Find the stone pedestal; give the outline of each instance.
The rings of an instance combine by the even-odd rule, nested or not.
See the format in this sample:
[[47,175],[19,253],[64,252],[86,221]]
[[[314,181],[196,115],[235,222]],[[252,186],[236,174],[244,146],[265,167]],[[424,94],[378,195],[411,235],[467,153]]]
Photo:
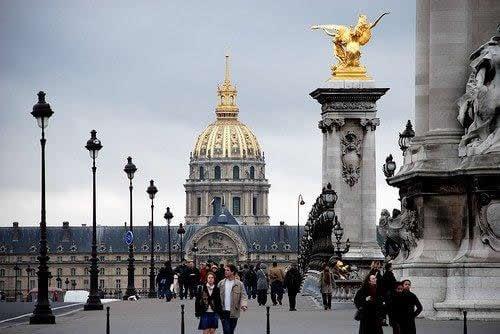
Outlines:
[[366,262],[376,259],[383,259],[382,253],[376,242],[376,220],[375,131],[379,123],[376,112],[376,101],[387,92],[388,88],[376,88],[374,81],[328,81],[327,87],[315,89],[310,95],[321,104],[321,120],[318,125],[323,134],[322,167],[322,187],[330,183],[339,196],[335,208],[335,212],[344,228],[344,240],[349,238],[351,245],[350,251],[344,256],[347,261]]

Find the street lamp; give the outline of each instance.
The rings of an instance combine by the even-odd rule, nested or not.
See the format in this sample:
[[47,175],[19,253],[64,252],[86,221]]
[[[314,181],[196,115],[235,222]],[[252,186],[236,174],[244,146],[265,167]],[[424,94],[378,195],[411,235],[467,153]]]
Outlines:
[[184,228],[182,223],[180,223],[179,228],[178,227],[177,233],[180,237],[180,249],[181,253],[180,262],[182,262],[183,258],[183,236],[185,233],[186,232]]
[[68,286],[70,282],[68,278],[67,277],[65,281],[66,289],[67,290],[68,290]]
[[413,137],[415,137],[415,133],[413,129],[412,124],[410,120],[408,120],[406,126],[405,130],[403,131],[404,132],[399,134],[399,139],[398,143],[400,148],[403,152],[403,154],[410,145],[410,142]]
[[91,137],[87,142],[86,147],[92,159],[93,189],[93,204],[92,227],[92,240],[91,255],[90,278],[90,289],[88,298],[86,303],[84,306],[84,310],[102,310],[103,308],[98,292],[98,275],[97,254],[96,233],[97,235],[96,226],[96,171],[95,160],[98,156],[99,150],[103,147],[100,140],[96,138],[96,130],[91,130]]
[[[127,163],[124,168],[124,172],[126,173],[129,180],[129,200],[130,220],[129,231],[133,234],[133,199],[132,194],[133,188],[132,181],[134,174],[137,170],[136,166],[132,162],[132,157],[127,157]],[[130,295],[131,296],[136,295],[136,292],[134,280],[134,274],[135,270],[134,263],[133,240],[129,246],[128,269],[127,267],[128,276],[128,280],[127,289],[124,297],[122,298],[126,301]]]
[[30,318],[30,324],[55,324],[55,316],[53,315],[48,297],[48,259],[46,218],[45,183],[45,146],[46,142],[45,135],[45,128],[47,127],[49,119],[54,113],[49,105],[45,100],[45,93],[41,90],[38,94],[38,103],[34,105],[31,115],[36,118],[38,126],[42,129],[40,142],[41,144],[41,211],[39,251],[38,262],[39,260],[38,273],[38,298],[32,315]]
[[13,268],[15,272],[14,296],[14,301],[17,301],[18,295],[17,287],[18,275],[20,269],[18,265],[17,267],[17,263]]
[[393,157],[391,153],[387,158],[386,156],[386,162],[383,166],[383,172],[386,177],[391,177],[393,176],[396,169],[396,164],[393,160]]
[[73,291],[74,290],[75,290],[77,284],[75,280],[74,279],[71,283]]
[[346,254],[349,250],[350,246],[350,242],[349,239],[346,240],[345,245],[343,249],[341,247],[341,240],[343,236],[344,232],[344,231],[337,218],[337,216],[335,216],[335,223],[333,231],[336,238],[336,242],[334,246],[334,253],[339,257],[337,258],[341,259],[343,254]]
[[59,277],[59,273],[56,279],[57,283],[57,288],[61,288],[62,286],[61,282],[62,280],[60,276]]
[[300,254],[300,250],[299,246],[300,240],[299,242],[300,236],[300,228],[299,224],[300,220],[299,212],[300,206],[305,204],[305,203],[301,194],[299,194],[297,204],[297,256],[301,255]]
[[156,298],[155,283],[155,278],[154,267],[155,269],[154,260],[154,198],[159,189],[154,185],[154,181],[150,179],[150,185],[147,189],[147,192],[151,201],[151,242],[150,257],[151,255],[150,264],[150,287],[148,295],[149,298]]
[[196,255],[199,250],[197,246],[197,243],[195,242],[193,242],[193,248],[192,246],[191,250],[193,254],[193,258],[194,266],[196,267],[197,264],[196,259]]
[[170,263],[172,263],[171,256],[171,237],[170,226],[171,220],[173,217],[173,215],[168,206],[164,215],[164,217],[167,221],[167,225],[168,229],[167,228],[168,240],[168,258]]

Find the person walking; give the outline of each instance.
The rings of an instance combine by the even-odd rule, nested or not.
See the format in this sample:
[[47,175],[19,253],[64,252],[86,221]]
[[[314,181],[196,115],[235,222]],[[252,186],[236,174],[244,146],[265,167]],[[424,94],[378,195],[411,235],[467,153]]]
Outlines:
[[272,267],[269,271],[269,277],[271,285],[271,299],[274,306],[278,305],[276,304],[282,305],[283,291],[284,274],[283,269],[277,266],[277,262],[273,262]]
[[205,263],[201,263],[200,268],[200,275],[199,277],[200,285],[206,284],[207,282],[207,275],[209,271],[209,266],[207,269],[207,265]]
[[219,316],[222,312],[222,306],[219,287],[215,286],[215,274],[212,272],[207,272],[206,277],[207,282],[204,284],[199,286],[195,301],[195,316],[200,319],[198,329],[203,331],[203,334],[214,334],[218,326]]
[[284,283],[285,287],[286,287],[289,300],[289,311],[296,311],[296,297],[300,290],[302,279],[300,274],[297,268],[296,263],[292,262],[291,266],[287,272],[285,276]]
[[379,280],[380,287],[380,291],[384,299],[384,311],[383,318],[382,322],[383,326],[387,326],[386,317],[388,314],[388,304],[391,298],[391,296],[394,292],[395,288],[396,279],[392,270],[392,263],[386,262],[384,269],[385,269],[380,281]]
[[194,262],[189,260],[188,265],[188,282],[189,298],[192,299],[194,298],[199,284],[200,273],[198,269],[194,266]]
[[216,273],[216,277],[218,282],[219,282],[224,279],[225,275],[225,267],[223,263],[221,263],[220,262],[219,267],[215,273]]
[[166,300],[167,302],[171,301],[173,293],[172,290],[172,286],[174,282],[174,271],[172,270],[171,263],[170,261],[166,261],[165,264],[164,270],[165,274],[165,294]]
[[182,260],[181,265],[177,267],[178,280],[179,288],[179,296],[181,300],[185,298],[187,298],[189,282],[189,269],[186,264],[185,260]]
[[411,281],[407,279],[402,281],[403,286],[402,297],[402,308],[403,312],[400,319],[399,318],[400,332],[402,334],[415,334],[416,332],[415,318],[422,312],[422,306],[417,296],[410,291],[411,287]]
[[259,306],[264,306],[267,302],[267,296],[269,285],[269,279],[266,270],[267,268],[265,264],[257,264],[256,271],[256,277],[257,281],[256,285],[257,293],[257,299]]
[[247,294],[249,299],[256,299],[257,295],[257,277],[253,265],[250,265],[245,275],[245,282],[248,287],[247,290]]
[[389,319],[389,324],[393,330],[393,334],[401,334],[400,326],[400,322],[403,317],[404,312],[405,314],[402,295],[403,289],[403,282],[396,282],[394,285],[395,287],[392,292],[393,293],[388,294],[389,298],[387,300],[386,305],[388,313]]
[[220,281],[218,285],[220,292],[220,297],[222,306],[221,321],[224,334],[234,334],[238,319],[240,315],[240,310],[247,311],[247,296],[242,282],[234,278],[237,270],[233,264],[229,264],[225,266],[225,278]]
[[366,276],[360,289],[356,293],[354,300],[354,303],[357,309],[355,319],[360,321],[359,334],[383,334],[382,325],[382,318],[383,298],[379,293],[380,289],[377,289],[377,279],[375,274],[371,273]]
[[161,299],[165,298],[166,290],[166,272],[164,267],[161,267],[156,277],[156,284],[158,288],[158,298]]
[[330,270],[328,265],[324,265],[323,270],[320,274],[319,278],[320,288],[324,309],[325,310],[331,309],[331,302],[334,282],[333,275]]

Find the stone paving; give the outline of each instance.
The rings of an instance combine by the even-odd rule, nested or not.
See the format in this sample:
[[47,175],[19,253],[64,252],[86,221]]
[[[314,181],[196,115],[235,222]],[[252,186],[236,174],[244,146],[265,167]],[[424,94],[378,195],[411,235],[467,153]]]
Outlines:
[[[301,334],[306,333],[333,333],[337,334],[350,333],[357,333],[358,323],[353,320],[354,309],[350,303],[344,304],[335,304],[332,311],[325,311],[314,301],[309,297],[301,296],[298,302],[298,312],[289,312],[287,305],[271,307],[271,333]],[[169,303],[159,300],[151,300],[145,299],[137,302],[114,302],[106,305],[111,307],[110,317],[111,333],[130,333],[159,334],[180,333],[180,307],[181,301],[177,300]],[[0,333],[7,334],[35,333],[40,334],[62,334],[105,333],[106,317],[106,311],[89,312],[79,311],[71,311],[68,315],[56,317],[57,325],[28,325],[26,320],[22,324],[16,323],[12,324],[4,323],[0,324]],[[255,301],[251,301],[247,312],[242,313],[237,329],[237,334],[250,334],[265,333],[266,327],[266,309],[257,305]],[[462,321],[436,321],[417,319],[417,333],[434,334],[451,334],[462,333]],[[468,334],[481,334],[498,333],[500,329],[500,322],[487,322],[469,321],[469,329]],[[202,333],[196,329],[198,322],[194,315],[194,300],[183,300],[186,307],[186,333]],[[384,327],[384,333],[393,333],[390,327]]]

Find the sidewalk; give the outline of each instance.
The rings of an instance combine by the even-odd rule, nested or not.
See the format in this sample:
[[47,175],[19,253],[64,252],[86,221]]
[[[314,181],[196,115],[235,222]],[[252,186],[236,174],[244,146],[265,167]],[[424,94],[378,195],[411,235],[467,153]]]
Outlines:
[[[298,312],[289,312],[287,305],[271,307],[271,333],[304,334],[320,333],[351,334],[358,332],[358,322],[353,320],[354,310],[350,304],[334,305],[334,311],[324,311],[320,308],[308,297],[300,297],[298,301]],[[110,321],[111,333],[175,334],[180,333],[180,309],[181,301],[177,300],[169,303],[161,300],[154,300],[144,299],[137,302],[120,301],[105,305],[111,307],[111,314]],[[89,312],[80,311],[66,316],[56,318],[56,325],[29,325],[25,323],[5,328],[0,327],[2,334],[26,333],[49,334],[72,334],[105,333],[106,325],[106,310]],[[265,333],[266,325],[266,307],[259,307],[255,301],[250,301],[248,312],[243,312],[238,324],[237,334],[250,334]],[[462,323],[458,321],[434,321],[417,319],[417,333],[434,334],[453,334],[462,333]],[[201,333],[197,329],[198,321],[194,316],[194,300],[183,300],[182,303],[186,305],[185,312],[186,334]],[[500,322],[475,322],[470,321],[468,334],[486,334],[499,332]],[[384,333],[393,333],[390,327],[384,327]],[[218,333],[222,333],[220,326]]]

